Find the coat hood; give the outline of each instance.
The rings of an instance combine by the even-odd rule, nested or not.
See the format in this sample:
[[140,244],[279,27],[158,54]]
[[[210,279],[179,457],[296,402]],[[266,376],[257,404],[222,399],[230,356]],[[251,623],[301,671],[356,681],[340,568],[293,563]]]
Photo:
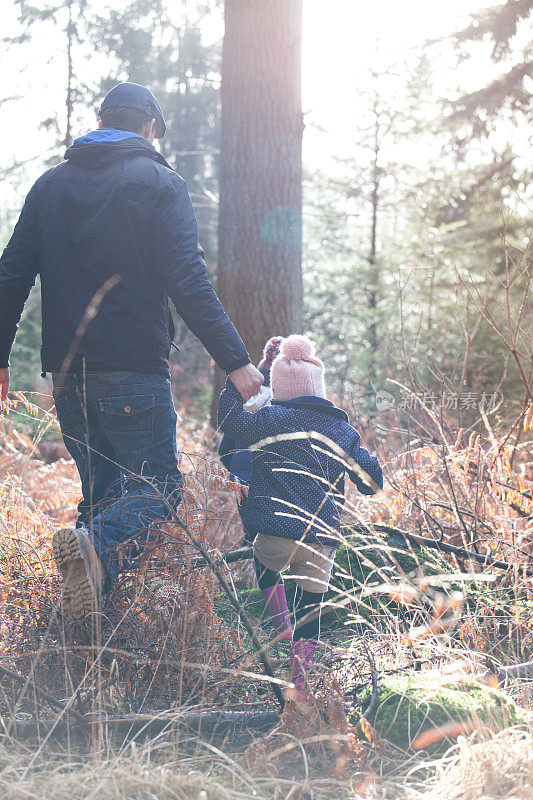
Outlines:
[[330,401],[324,398],[316,396],[303,396],[294,398],[290,400],[272,400],[272,405],[278,405],[287,408],[292,408],[311,411],[317,411],[342,420],[348,422],[348,416],[345,411],[337,407]]
[[73,144],[68,148],[65,154],[65,159],[75,163],[97,167],[106,166],[117,160],[131,156],[144,155],[160,163],[170,169],[169,165],[166,161],[144,137],[139,134],[132,132],[105,128],[92,131],[74,140]]

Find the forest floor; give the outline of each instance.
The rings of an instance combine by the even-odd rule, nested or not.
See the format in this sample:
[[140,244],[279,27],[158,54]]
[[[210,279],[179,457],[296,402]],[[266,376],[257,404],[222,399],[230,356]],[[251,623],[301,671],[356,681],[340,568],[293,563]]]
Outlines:
[[[401,454],[386,465],[386,489],[375,498],[348,497],[346,540],[338,555],[313,683],[314,696],[289,702],[282,714],[244,623],[250,620],[279,681],[287,683],[287,646],[273,642],[248,560],[219,568],[232,595],[244,605],[238,615],[211,569],[196,567],[197,549],[178,524],[167,524],[110,596],[100,628],[88,643],[64,626],[60,612],[60,582],[49,550],[53,531],[74,521],[79,488],[75,469],[58,444],[42,441],[42,431],[54,421],[22,398],[0,429],[0,795],[5,799],[150,798],[326,800],[336,798],[476,799],[533,797],[532,675],[502,678],[501,668],[530,660],[533,641],[533,599],[531,575],[533,488],[530,450],[513,447],[505,435],[457,436]],[[178,443],[186,490],[178,514],[197,543],[216,556],[240,545],[242,533],[235,505],[236,491],[215,459],[213,431],[191,422],[180,426]],[[508,563],[507,570],[411,544],[397,534],[380,532],[374,524],[423,535]],[[33,414],[43,425],[27,422]]]

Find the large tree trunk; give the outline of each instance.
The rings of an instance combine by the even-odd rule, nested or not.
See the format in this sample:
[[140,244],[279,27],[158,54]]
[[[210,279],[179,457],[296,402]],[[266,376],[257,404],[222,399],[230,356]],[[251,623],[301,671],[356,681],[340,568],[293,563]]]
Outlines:
[[[222,74],[222,112],[220,174],[219,251],[217,292],[243,339],[253,360],[258,360],[267,337],[301,331],[302,321],[301,232],[301,158],[303,123],[301,103],[301,50],[302,0],[226,0]],[[221,386],[219,374],[215,391]]]

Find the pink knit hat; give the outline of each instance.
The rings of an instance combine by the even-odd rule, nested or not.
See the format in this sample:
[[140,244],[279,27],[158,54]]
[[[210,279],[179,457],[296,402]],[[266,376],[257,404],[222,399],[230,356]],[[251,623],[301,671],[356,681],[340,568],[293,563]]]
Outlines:
[[324,364],[315,355],[315,345],[308,337],[301,335],[291,335],[281,341],[279,354],[273,362],[271,370],[271,387],[274,400],[288,400],[302,396],[313,396],[326,397],[324,378]]

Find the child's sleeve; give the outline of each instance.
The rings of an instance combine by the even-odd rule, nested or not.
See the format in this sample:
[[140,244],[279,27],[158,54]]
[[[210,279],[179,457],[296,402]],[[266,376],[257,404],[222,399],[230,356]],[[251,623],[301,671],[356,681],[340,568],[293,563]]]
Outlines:
[[218,427],[225,433],[235,438],[243,447],[248,447],[269,435],[268,413],[272,411],[271,407],[264,408],[254,413],[244,411],[241,395],[228,377],[224,390],[219,397],[217,419]]
[[[360,436],[358,432],[354,431],[355,434],[350,454],[352,458],[373,480],[378,485],[379,489],[383,489],[383,475],[381,467],[376,457],[372,456],[365,448],[360,446]],[[371,495],[375,494],[377,490],[365,484],[357,474],[349,469],[348,474],[350,479],[361,493],[367,495]]]
[[237,444],[235,439],[225,432],[218,446],[218,453],[221,461],[225,468],[230,472],[232,472],[231,463],[232,457],[237,449]]

